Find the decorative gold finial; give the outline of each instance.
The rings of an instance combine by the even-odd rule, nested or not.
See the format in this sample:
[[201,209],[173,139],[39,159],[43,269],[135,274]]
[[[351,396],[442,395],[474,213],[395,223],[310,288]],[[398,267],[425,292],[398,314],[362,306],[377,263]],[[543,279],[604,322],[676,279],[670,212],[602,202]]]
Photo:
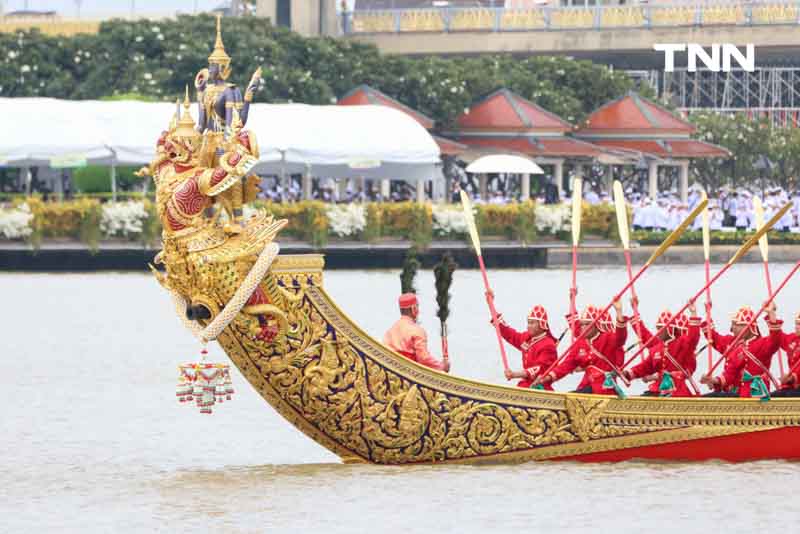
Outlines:
[[226,52],[221,33],[221,15],[217,14],[216,37],[214,48],[211,54],[208,58],[209,64],[217,64],[225,68],[230,64],[231,58]]
[[195,128],[195,123],[190,112],[190,107],[191,103],[189,99],[188,85],[186,88],[185,97],[183,105],[183,111],[178,120],[175,135],[181,137],[194,137],[199,135]]

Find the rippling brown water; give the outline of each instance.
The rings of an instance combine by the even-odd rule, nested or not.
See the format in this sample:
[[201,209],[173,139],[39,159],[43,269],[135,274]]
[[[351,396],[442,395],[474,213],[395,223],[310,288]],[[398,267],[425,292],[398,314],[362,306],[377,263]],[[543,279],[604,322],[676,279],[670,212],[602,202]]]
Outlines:
[[[233,379],[238,394],[208,417],[174,400],[175,364],[194,358],[198,347],[174,315],[167,297],[149,276],[128,274],[66,275],[0,274],[0,295],[4,296],[0,371],[3,403],[0,413],[0,532],[173,532],[178,530],[232,532],[456,532],[460,534],[521,531],[540,532],[749,532],[774,528],[793,533],[800,517],[795,492],[800,466],[788,462],[676,464],[630,463],[607,465],[556,463],[474,467],[462,466],[401,467],[347,466],[289,425],[259,398],[237,373]],[[499,356],[476,271],[458,271],[453,288],[451,327],[454,374],[487,381],[502,382]],[[328,272],[325,285],[337,302],[362,326],[379,337],[394,318],[399,281],[396,272]],[[566,271],[491,271],[499,307],[513,324],[522,326],[527,309],[537,301],[547,305],[555,331],[562,331],[569,275]],[[702,268],[657,268],[638,287],[644,316],[651,321],[662,307],[678,305],[703,280]],[[755,266],[736,266],[714,292],[716,322],[726,323],[729,312],[743,302],[757,307],[764,298],[762,269]],[[579,274],[580,304],[607,299],[624,281],[622,270],[591,270]],[[437,347],[432,273],[422,272],[417,283],[423,306],[423,321]],[[800,305],[800,277],[778,298],[779,312],[789,318]],[[772,280],[780,280],[791,266],[775,265]],[[511,349],[508,357],[519,367],[519,354]],[[222,352],[214,346],[210,355],[222,360]],[[562,390],[575,384],[565,379]]]

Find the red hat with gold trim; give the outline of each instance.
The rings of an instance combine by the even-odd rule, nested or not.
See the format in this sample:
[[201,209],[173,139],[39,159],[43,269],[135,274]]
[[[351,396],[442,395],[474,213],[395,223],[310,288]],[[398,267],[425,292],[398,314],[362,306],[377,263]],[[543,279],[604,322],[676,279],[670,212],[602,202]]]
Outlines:
[[531,310],[527,318],[528,321],[537,321],[544,330],[549,332],[549,328],[548,319],[547,313],[544,307],[540,305],[535,305]]
[[411,307],[418,304],[417,296],[413,293],[405,293],[401,294],[398,300],[399,307],[402,309]]
[[673,321],[673,314],[668,310],[663,310],[658,316],[656,322],[656,328],[660,330],[662,328],[669,323],[670,325],[667,329],[668,333],[671,337],[675,337],[677,319]]
[[598,318],[600,310],[596,307],[592,305],[587,305],[585,309],[580,313],[579,320],[581,322],[590,323],[595,321]]
[[731,321],[735,324],[745,326],[752,321],[753,321],[750,327],[751,332],[756,335],[761,335],[756,324],[753,320],[755,316],[754,312],[751,308],[747,306],[742,306],[733,316]]

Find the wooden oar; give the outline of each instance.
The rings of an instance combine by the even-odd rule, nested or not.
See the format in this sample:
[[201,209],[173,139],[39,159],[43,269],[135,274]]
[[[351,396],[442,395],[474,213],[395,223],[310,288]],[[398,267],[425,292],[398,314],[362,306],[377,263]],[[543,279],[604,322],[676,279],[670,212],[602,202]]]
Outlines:
[[[627,208],[621,183],[618,181],[614,181],[613,188],[614,201],[620,239],[622,243],[628,278],[629,282],[633,278],[631,257],[629,232]],[[631,286],[632,306],[635,319],[638,320],[639,316],[637,298],[634,285]],[[637,328],[636,332],[637,338],[641,339],[639,330]]]
[[[749,330],[759,317],[790,280],[800,267],[800,261],[798,261],[774,292],[770,294],[768,299],[749,322],[745,326],[733,339],[725,352],[710,369],[706,376],[710,377],[713,372],[726,357],[734,349],[745,332]],[[775,387],[780,389],[780,385],[767,368],[767,374]]]
[[[543,373],[539,376],[545,376],[551,372],[555,367],[561,363],[566,356],[577,344],[582,339],[586,336],[597,323],[600,317],[606,314],[611,307],[644,273],[669,247],[677,241],[691,223],[698,215],[707,204],[707,200],[700,203],[687,217],[658,247],[647,261],[632,278],[611,300],[596,318],[580,332],[573,342],[555,362]],[[629,382],[620,374],[620,378],[629,386]]]
[[490,311],[500,349],[501,356],[506,376],[510,375],[510,370],[507,359],[502,336],[500,332],[496,309],[494,305],[493,294],[490,287],[486,270],[482,255],[479,237],[473,214],[471,201],[465,192],[461,190],[460,195],[467,225],[473,246],[476,253],[486,291],[486,298]]
[[[711,327],[712,319],[711,311],[712,309],[710,279],[710,218],[707,206],[702,213],[702,233],[704,257],[705,277],[705,281],[707,286],[706,293],[706,301],[705,306],[707,330],[707,338],[710,339],[711,335]],[[709,369],[711,367],[713,359],[713,350],[711,344],[707,343],[708,351],[707,357]],[[703,199],[707,198],[706,193],[703,191]]]
[[[768,295],[772,293],[772,288],[770,272],[768,262],[768,237],[765,233],[759,240],[759,247],[763,262]],[[764,209],[761,201],[756,195],[753,199],[756,227],[759,230],[764,224]],[[777,357],[779,365],[780,376],[784,376],[784,368],[782,358],[782,352],[780,347],[777,352]]]
[[[740,247],[735,254],[699,291],[695,293],[683,307],[655,333],[653,334],[653,338],[657,337],[679,316],[690,306],[733,265],[742,257],[757,243],[759,238],[771,228],[785,213],[793,205],[789,202],[769,221]],[[647,348],[649,342],[643,344],[640,348],[623,366],[623,370],[632,362],[639,353]]]

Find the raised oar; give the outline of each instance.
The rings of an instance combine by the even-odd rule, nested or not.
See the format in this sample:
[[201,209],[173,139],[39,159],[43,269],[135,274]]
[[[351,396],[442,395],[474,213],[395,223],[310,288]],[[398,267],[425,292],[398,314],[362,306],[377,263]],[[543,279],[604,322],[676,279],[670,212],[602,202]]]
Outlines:
[[[768,237],[765,233],[759,240],[759,247],[763,262],[765,272],[765,276],[768,294],[772,294],[772,288],[770,272],[768,262]],[[756,228],[759,229],[764,225],[764,210],[762,202],[757,196],[753,200],[755,216]],[[779,347],[777,354],[780,375],[784,376],[784,368],[782,358],[782,352]]]
[[[710,219],[707,206],[702,213],[702,231],[704,258],[705,276],[705,281],[707,286],[706,293],[706,301],[705,306],[707,329],[707,338],[710,339],[711,333],[711,313],[712,305],[711,301],[710,274]],[[713,350],[710,343],[707,344],[708,350],[708,367],[711,367],[713,359]],[[707,198],[706,193],[703,191],[703,199]]]
[[474,249],[476,253],[484,284],[486,291],[486,298],[490,311],[500,349],[504,371],[507,377],[510,375],[510,371],[504,346],[497,319],[497,313],[495,308],[486,270],[482,255],[479,237],[473,214],[471,201],[465,192],[461,189],[460,194],[466,222]]
[[[772,302],[800,267],[800,261],[798,261],[789,273],[775,290],[754,316],[731,342],[725,352],[709,370],[706,376],[710,376],[719,365],[736,346],[738,342],[746,331],[750,329],[760,316]],[[767,369],[767,375],[775,386],[779,389],[780,385]]]
[[[700,203],[695,208],[687,217],[658,247],[647,261],[623,288],[613,297],[609,303],[588,326],[583,329],[564,353],[543,373],[539,376],[545,376],[551,372],[588,333],[597,323],[600,317],[606,313],[610,308],[635,282],[672,244],[679,239],[686,229],[707,204],[707,199]],[[619,373],[623,381],[629,386],[629,382]]]
[[577,284],[576,278],[577,264],[577,251],[580,237],[582,210],[582,177],[576,177],[573,183],[572,206],[571,220],[572,242],[572,283],[570,291],[570,316],[573,320],[577,310],[576,306]]
[[[619,233],[623,248],[626,263],[626,267],[629,281],[633,278],[631,260],[628,220],[627,208],[621,183],[618,181],[614,181],[613,186],[614,201]],[[639,314],[635,287],[631,285],[632,305],[634,316],[638,321]],[[639,332],[637,329],[637,336],[640,340]]]
[[577,266],[577,253],[580,237],[582,210],[582,178],[576,177],[573,182],[571,222],[572,244],[572,276],[570,292],[570,299],[568,320],[568,324],[556,340],[556,345],[558,345],[564,337],[567,332],[573,328],[569,321],[575,320],[577,310],[576,306],[577,284],[576,278]]
[[[656,339],[665,329],[669,327],[676,318],[686,311],[687,308],[691,305],[733,265],[742,257],[757,243],[759,238],[771,228],[785,213],[793,205],[790,203],[785,206],[769,221],[740,247],[734,255],[699,291],[695,293],[683,307],[652,336]],[[635,354],[625,362],[622,368],[624,369],[643,351],[648,347],[649,342],[643,344]]]

